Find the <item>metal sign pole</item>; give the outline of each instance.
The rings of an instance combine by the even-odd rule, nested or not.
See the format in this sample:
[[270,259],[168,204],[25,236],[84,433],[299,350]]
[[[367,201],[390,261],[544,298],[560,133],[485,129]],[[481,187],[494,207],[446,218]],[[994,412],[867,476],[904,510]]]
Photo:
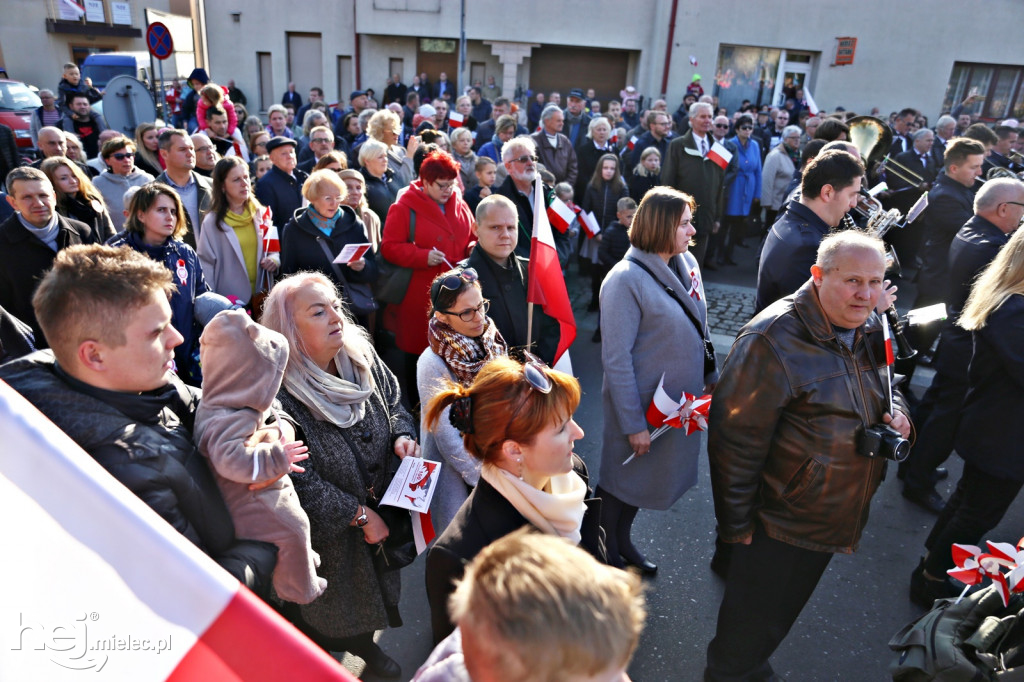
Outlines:
[[159,79],[158,84],[158,95],[159,99],[157,101],[159,111],[163,112],[164,125],[170,125],[168,120],[164,82],[163,66],[164,60],[160,59],[157,60],[158,64]]

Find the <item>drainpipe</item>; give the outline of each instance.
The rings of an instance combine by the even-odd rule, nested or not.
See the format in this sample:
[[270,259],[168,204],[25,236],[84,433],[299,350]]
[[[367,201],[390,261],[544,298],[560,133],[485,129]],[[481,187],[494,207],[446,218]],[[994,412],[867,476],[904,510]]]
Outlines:
[[[353,1],[353,24],[354,46],[355,89],[361,90],[361,64],[360,41],[360,37],[357,30],[356,15],[358,2]],[[343,96],[344,93],[339,93],[339,98]]]
[[667,92],[670,66],[673,47],[676,20],[678,4],[678,0],[672,0],[672,4],[669,24],[665,58],[661,88],[661,96],[664,98]]

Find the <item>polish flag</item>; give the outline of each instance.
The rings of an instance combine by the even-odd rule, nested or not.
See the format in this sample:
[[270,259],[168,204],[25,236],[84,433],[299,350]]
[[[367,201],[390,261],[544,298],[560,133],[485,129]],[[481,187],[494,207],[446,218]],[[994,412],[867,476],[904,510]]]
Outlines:
[[462,114],[455,111],[451,111],[448,118],[450,128],[457,128],[462,127],[464,121],[464,117]]
[[589,211],[584,212],[580,212],[581,223],[589,239],[598,235],[601,230],[600,226],[593,212]]
[[708,152],[706,158],[714,162],[724,170],[732,159],[733,155],[726,147],[719,142],[716,141]]
[[[555,370],[566,366],[562,361],[563,357],[568,360],[568,348],[576,338],[577,328],[555,245],[547,211],[535,210],[532,237],[527,298],[528,302],[540,305],[545,313],[559,322],[560,328],[560,337],[555,356]],[[544,192],[539,174],[535,181],[535,190],[532,204],[536,207],[544,206]]]
[[886,357],[886,364],[889,366],[894,365],[895,359],[890,328],[887,316],[882,314],[883,334]]
[[7,384],[0,380],[0,429],[7,445],[0,450],[0,512],[6,520],[0,532],[6,558],[0,565],[0,577],[9,588],[4,607],[13,625],[0,629],[0,680],[77,680],[84,670],[103,672],[103,678],[142,680],[355,680],[347,671],[214,562],[113,477]]
[[654,427],[662,427],[668,418],[679,411],[680,404],[671,398],[664,389],[664,381],[665,375],[663,373],[646,414],[647,421]]
[[558,230],[561,233],[565,233],[573,221],[575,217],[573,210],[562,200],[555,196],[550,204],[547,208],[547,216],[551,226]]
[[619,134],[616,133],[612,134],[608,141],[610,145],[617,145],[618,143],[618,135]]
[[436,535],[429,510],[424,513],[411,511],[413,532],[417,555],[423,553],[431,542],[435,539]]
[[627,149],[631,151],[634,149],[635,145],[638,140],[638,136],[633,135],[628,141],[627,144]]
[[263,246],[264,256],[268,256],[280,253],[280,248],[278,228],[272,221],[272,212],[270,207],[264,207],[259,216],[259,225],[263,241]]

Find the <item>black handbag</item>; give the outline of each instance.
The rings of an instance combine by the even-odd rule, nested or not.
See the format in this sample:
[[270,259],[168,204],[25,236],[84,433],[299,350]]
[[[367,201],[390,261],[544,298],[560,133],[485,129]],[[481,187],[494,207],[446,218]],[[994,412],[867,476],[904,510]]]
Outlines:
[[704,329],[695,316],[672,288],[661,282],[650,268],[641,262],[627,256],[626,260],[638,266],[647,272],[680,306],[694,325],[704,344],[704,375],[706,376],[714,372],[717,366],[715,351],[712,341],[705,334]]
[[[341,434],[352,451],[357,464],[366,494],[365,505],[377,513],[389,528],[389,536],[373,549],[373,565],[378,574],[400,569],[411,564],[417,556],[410,510],[389,505],[380,505],[378,494],[369,483],[370,478],[358,447],[353,441],[345,429],[340,429]],[[396,456],[389,455],[386,459],[386,490],[397,472]]]
[[[386,260],[379,251],[375,255],[378,272],[378,277],[373,288],[376,299],[382,303],[389,304],[398,304],[402,302],[408,289],[413,269],[396,265]],[[409,228],[409,242],[414,243],[416,216],[415,211],[410,209]]]
[[343,294],[348,301],[353,313],[359,316],[367,316],[376,311],[379,307],[368,284],[363,283],[351,282],[345,277],[339,264],[334,262],[334,257],[329,246],[324,238],[318,235],[316,238],[338,279],[343,284]]

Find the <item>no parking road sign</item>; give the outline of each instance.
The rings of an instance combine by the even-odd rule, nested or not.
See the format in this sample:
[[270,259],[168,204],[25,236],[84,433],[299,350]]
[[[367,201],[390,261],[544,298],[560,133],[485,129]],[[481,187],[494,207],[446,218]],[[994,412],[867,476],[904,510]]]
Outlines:
[[146,40],[149,51],[152,56],[159,60],[164,60],[170,57],[173,52],[173,41],[169,29],[165,24],[159,22],[155,22],[149,25],[146,35]]

